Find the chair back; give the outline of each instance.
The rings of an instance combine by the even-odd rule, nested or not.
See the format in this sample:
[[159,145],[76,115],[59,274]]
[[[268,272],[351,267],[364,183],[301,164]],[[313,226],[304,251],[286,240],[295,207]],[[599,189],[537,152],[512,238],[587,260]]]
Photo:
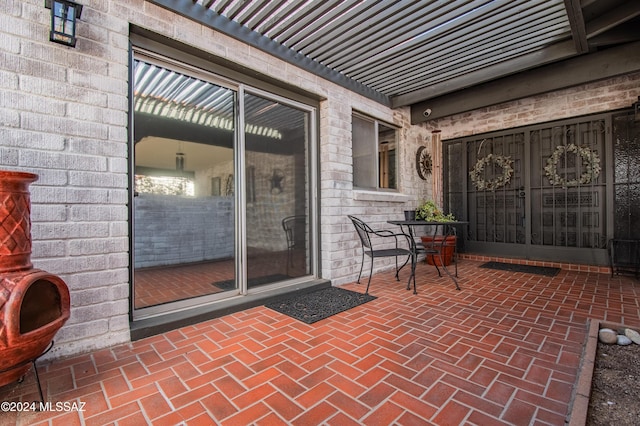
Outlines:
[[369,234],[373,232],[372,228],[365,223],[361,220],[353,216],[347,215],[352,222],[360,239],[363,246],[371,250],[372,246]]
[[303,215],[287,216],[282,220],[282,224],[285,234],[287,242],[287,247],[290,249],[303,244],[305,240],[306,234],[306,216]]

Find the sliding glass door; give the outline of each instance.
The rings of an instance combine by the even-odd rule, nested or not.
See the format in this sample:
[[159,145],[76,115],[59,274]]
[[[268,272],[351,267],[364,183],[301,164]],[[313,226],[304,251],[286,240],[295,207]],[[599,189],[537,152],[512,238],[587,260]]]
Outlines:
[[[246,228],[247,272],[249,289],[269,283],[311,274],[310,254],[311,242],[310,236],[308,148],[310,140],[309,112],[284,104],[274,99],[248,93],[244,97],[244,106],[246,121],[245,129],[246,211]],[[276,134],[265,135],[255,129],[278,129]]]
[[275,286],[286,286],[313,275],[312,226],[310,190],[312,178],[310,154],[315,123],[314,108],[186,67],[165,62],[160,58],[139,55],[135,57],[133,74],[132,191],[132,306],[135,318],[211,303],[229,297]]

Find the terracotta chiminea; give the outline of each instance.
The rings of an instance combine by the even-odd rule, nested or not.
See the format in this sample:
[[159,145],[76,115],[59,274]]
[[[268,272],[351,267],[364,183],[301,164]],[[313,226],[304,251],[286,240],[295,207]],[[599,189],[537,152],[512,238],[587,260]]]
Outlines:
[[27,372],[33,360],[42,355],[52,341],[55,334],[70,317],[70,297],[68,288],[61,278],[41,270],[34,269],[30,260],[31,246],[30,196],[27,186],[38,178],[35,174],[20,172],[0,171],[0,387],[18,379]]

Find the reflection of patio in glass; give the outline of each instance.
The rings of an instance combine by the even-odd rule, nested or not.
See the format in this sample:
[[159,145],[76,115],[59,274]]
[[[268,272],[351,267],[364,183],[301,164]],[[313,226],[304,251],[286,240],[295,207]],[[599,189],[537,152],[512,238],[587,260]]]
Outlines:
[[[136,309],[232,290],[236,288],[234,277],[234,259],[228,259],[162,267],[142,268],[136,270],[135,293],[135,305]],[[253,266],[248,281],[251,288],[305,275],[306,262],[304,249],[298,250],[271,252],[252,250],[248,255]]]

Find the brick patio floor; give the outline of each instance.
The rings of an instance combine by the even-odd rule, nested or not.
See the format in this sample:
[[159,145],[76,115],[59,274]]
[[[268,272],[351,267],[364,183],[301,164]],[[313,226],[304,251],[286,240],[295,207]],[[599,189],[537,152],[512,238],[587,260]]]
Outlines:
[[[555,277],[481,269],[478,261],[462,260],[459,265],[461,292],[456,291],[448,278],[438,278],[434,268],[421,263],[418,267],[418,296],[405,289],[406,271],[401,274],[402,282],[396,282],[391,272],[376,274],[370,290],[378,299],[310,326],[261,306],[135,342],[67,359],[44,363],[39,368],[46,401],[84,403],[84,412],[0,413],[0,424],[39,425],[250,425],[431,425],[563,425],[568,417],[590,318],[640,327],[640,281],[633,278],[563,270]],[[23,383],[6,385],[0,392],[2,401],[32,401],[38,399],[34,376],[30,372]],[[343,287],[364,292],[364,285],[350,284]]]

